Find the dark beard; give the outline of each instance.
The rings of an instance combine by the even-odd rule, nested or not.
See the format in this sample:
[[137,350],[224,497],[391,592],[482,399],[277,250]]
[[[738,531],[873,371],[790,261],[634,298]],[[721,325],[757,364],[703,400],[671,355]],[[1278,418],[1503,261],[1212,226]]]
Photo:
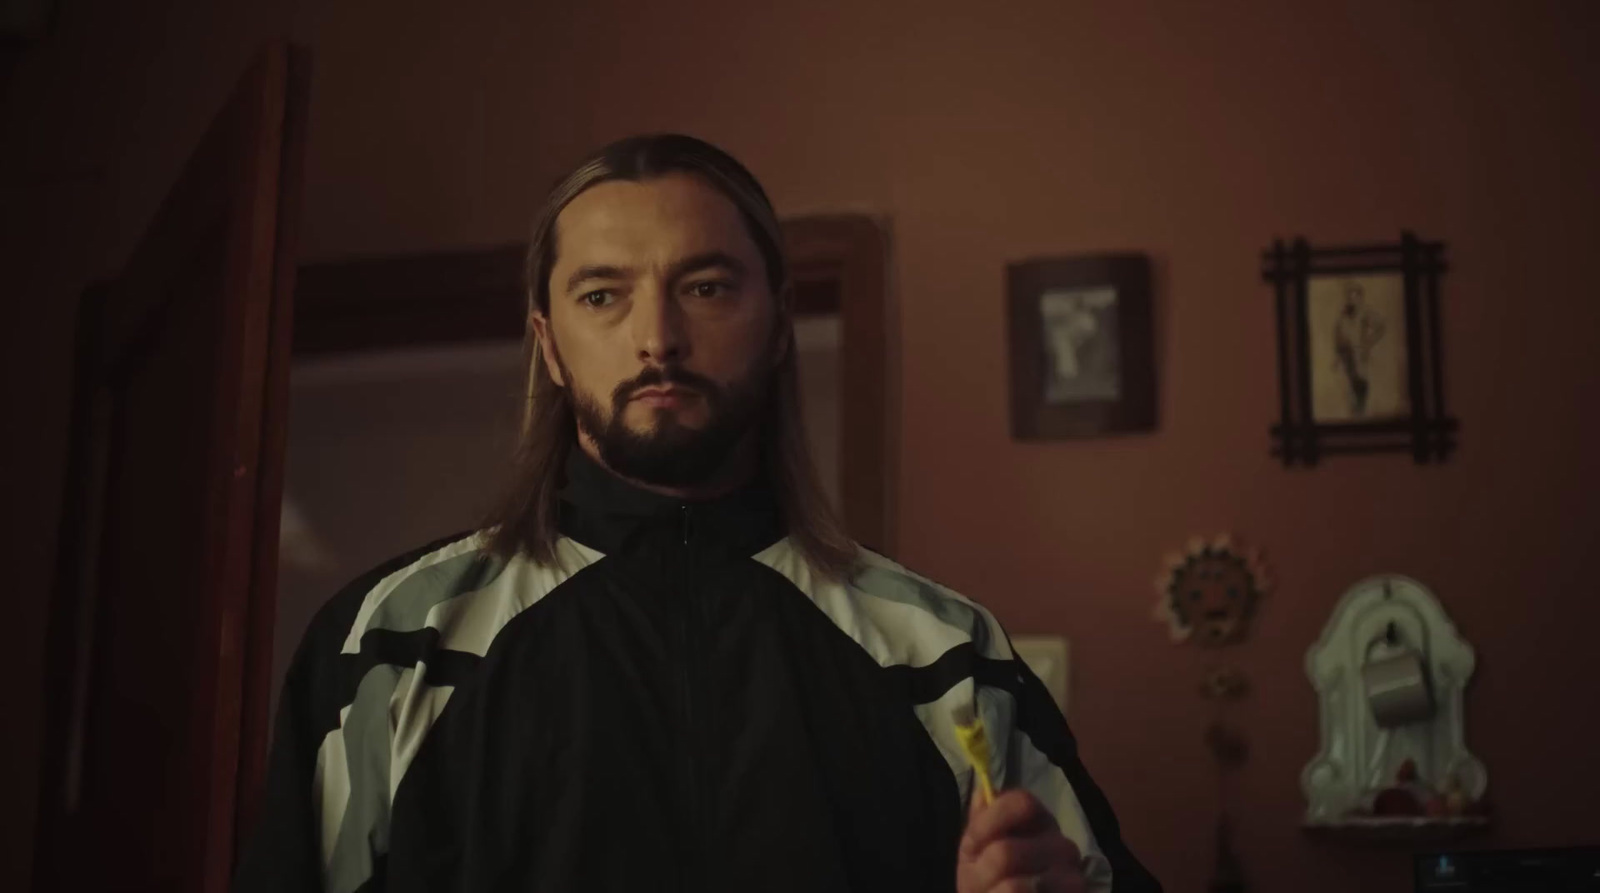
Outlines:
[[[763,396],[771,376],[759,367],[749,375],[724,389],[709,379],[679,367],[649,367],[635,377],[620,384],[613,390],[610,414],[605,413],[599,403],[576,388],[572,377],[557,353],[556,360],[563,373],[579,429],[596,443],[602,462],[615,473],[651,485],[665,487],[688,487],[704,483],[722,469],[741,439],[758,425]],[[631,398],[642,388],[669,384],[694,390],[707,402],[708,424],[698,429],[680,425],[671,409],[656,410],[654,426],[644,434],[627,428],[622,417]]]

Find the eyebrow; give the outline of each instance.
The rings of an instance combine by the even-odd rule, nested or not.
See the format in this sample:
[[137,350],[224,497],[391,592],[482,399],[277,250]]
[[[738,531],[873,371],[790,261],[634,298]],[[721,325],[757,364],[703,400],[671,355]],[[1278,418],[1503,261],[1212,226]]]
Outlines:
[[[668,280],[675,280],[692,273],[714,268],[721,268],[737,276],[744,276],[747,271],[746,264],[727,252],[713,250],[690,256],[674,263],[668,270]],[[610,265],[584,265],[574,271],[567,281],[566,290],[569,294],[585,281],[596,279],[626,279],[634,275],[635,269]]]

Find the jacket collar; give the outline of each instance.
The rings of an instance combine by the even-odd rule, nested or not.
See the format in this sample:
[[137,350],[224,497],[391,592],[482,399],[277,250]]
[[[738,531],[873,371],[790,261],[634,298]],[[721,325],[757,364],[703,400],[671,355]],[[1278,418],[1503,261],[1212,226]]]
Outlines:
[[608,555],[658,549],[687,543],[697,551],[712,551],[747,556],[766,548],[785,534],[776,496],[764,475],[728,494],[710,500],[683,500],[644,490],[613,474],[575,446],[569,453],[560,498],[559,528],[564,535]]

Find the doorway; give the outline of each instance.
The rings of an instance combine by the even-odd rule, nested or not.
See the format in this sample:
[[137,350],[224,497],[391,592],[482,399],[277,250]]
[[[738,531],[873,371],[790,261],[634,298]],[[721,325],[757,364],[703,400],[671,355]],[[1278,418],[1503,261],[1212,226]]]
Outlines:
[[[274,648],[273,695],[314,611],[345,583],[399,553],[479,523],[509,472],[524,388],[522,246],[302,265],[298,277]],[[887,246],[882,225],[860,214],[795,218],[782,224],[795,287],[796,342],[808,439],[826,489],[853,537],[875,551],[893,554],[894,384],[886,283]]]

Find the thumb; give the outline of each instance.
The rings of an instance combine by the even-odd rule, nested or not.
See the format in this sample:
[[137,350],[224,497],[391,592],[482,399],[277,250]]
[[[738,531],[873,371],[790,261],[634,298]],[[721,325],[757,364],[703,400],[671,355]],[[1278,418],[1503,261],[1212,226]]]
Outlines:
[[977,854],[975,845],[974,830],[980,826],[979,818],[990,809],[992,804],[985,802],[982,789],[978,783],[974,783],[971,787],[965,824],[960,838],[959,849],[962,858],[968,860],[975,858]]
[[984,812],[989,807],[985,802],[981,784],[974,779],[970,792],[967,813],[967,823],[970,827],[972,820]]

